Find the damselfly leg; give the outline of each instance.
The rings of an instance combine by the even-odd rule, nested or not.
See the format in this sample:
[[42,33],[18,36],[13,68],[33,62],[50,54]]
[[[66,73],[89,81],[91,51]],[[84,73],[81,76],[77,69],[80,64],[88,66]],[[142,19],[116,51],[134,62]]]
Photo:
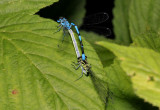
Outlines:
[[65,35],[66,35],[65,28],[64,26],[63,28],[63,34],[64,34],[62,39],[62,43],[63,43]]
[[77,68],[75,65],[77,65],[74,61],[74,64],[70,64],[75,68],[73,69],[78,70],[81,65],[80,66],[79,62]]
[[74,80],[77,81],[83,77],[83,75],[84,71],[85,71],[83,67],[81,65],[82,71],[81,75],[78,79]]

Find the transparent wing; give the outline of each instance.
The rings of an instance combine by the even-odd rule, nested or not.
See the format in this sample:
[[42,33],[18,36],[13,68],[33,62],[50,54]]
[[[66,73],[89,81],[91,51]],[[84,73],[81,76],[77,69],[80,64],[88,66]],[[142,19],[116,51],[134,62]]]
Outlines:
[[105,103],[105,107],[107,108],[108,106],[108,102],[109,104],[111,100],[111,104],[113,100],[112,97],[113,93],[111,92],[107,83],[98,78],[94,75],[93,71],[90,70],[89,72],[90,72],[91,79],[93,83],[95,88],[96,88],[96,90],[99,95],[101,100]]
[[98,12],[100,13],[94,13],[96,14],[89,15],[83,18],[83,24],[79,21],[82,21],[82,18],[70,18],[68,19],[70,23],[72,22],[78,26],[85,25],[91,25],[100,24],[106,21],[106,19],[107,21],[109,17],[107,13],[103,12]]
[[83,23],[85,25],[90,25],[99,24],[105,22],[107,20],[108,20],[109,17],[107,13],[101,12],[99,13],[93,14],[88,16],[84,18]]
[[111,35],[112,33],[110,29],[106,27],[98,26],[93,26],[89,25],[91,26],[83,26],[79,29],[82,29],[86,31],[92,31],[98,33],[98,34],[106,36],[106,37]]

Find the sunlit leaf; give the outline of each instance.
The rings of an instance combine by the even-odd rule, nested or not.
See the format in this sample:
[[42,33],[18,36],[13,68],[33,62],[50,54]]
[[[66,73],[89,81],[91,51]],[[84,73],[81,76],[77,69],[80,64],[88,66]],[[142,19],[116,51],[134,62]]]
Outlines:
[[99,42],[99,44],[111,50],[121,61],[121,66],[127,74],[131,76],[132,84],[133,82],[133,87],[135,91],[135,93],[146,101],[151,103],[156,106],[160,107],[160,89],[158,85],[159,85],[160,75],[160,70],[159,65],[160,67],[160,62],[157,60],[160,59],[160,54],[150,49],[148,49],[137,47],[127,47],[114,44],[106,42]]
[[[59,24],[48,19],[41,18],[36,15],[31,15],[36,12],[41,8],[51,4],[56,1],[52,0],[9,0],[4,0],[0,2],[1,9],[0,26],[0,103],[0,110],[63,110],[72,110],[76,109],[83,110],[87,110],[91,109],[100,110],[104,109],[104,105],[96,91],[92,82],[89,77],[84,77],[78,81],[74,82],[81,74],[81,69],[75,70],[71,65],[72,62],[77,60],[73,45],[70,37],[66,36],[64,41],[62,45],[62,39],[63,35],[62,31],[55,33]],[[84,40],[83,40],[88,58],[88,62],[92,65],[92,71],[100,76],[104,74],[103,71],[102,65],[94,49]],[[76,36],[77,40],[79,38]]]
[[131,41],[129,27],[129,14],[128,16],[129,12],[130,4],[131,0],[115,0],[115,8],[113,10],[114,17],[113,22],[115,35],[116,37],[116,41],[122,44],[128,45],[128,43],[129,45]]
[[159,4],[160,6],[160,0],[144,0],[146,1],[142,0],[132,0],[131,5],[130,3],[129,18],[129,25],[132,39],[134,39],[138,35],[142,33],[147,32],[149,30],[153,30],[159,32],[160,22],[160,15],[159,13],[160,9]]

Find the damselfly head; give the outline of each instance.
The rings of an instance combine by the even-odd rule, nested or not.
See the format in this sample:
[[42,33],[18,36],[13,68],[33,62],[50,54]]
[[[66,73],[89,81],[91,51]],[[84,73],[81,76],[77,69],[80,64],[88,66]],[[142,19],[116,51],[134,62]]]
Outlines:
[[56,21],[59,23],[61,22],[62,23],[67,20],[65,19],[67,18],[61,17],[58,18],[60,19]]

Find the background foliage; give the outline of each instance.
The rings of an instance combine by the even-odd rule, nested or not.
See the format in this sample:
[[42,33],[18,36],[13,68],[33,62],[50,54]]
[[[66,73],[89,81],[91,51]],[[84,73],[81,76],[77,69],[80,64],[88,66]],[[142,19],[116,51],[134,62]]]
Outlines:
[[[97,82],[92,78],[88,77],[84,77],[78,81],[74,82],[81,74],[81,70],[74,70],[71,64],[74,60],[76,63],[76,57],[72,43],[71,38],[67,35],[63,44],[61,42],[63,35],[62,31],[55,33],[59,24],[55,21],[35,15],[40,9],[59,1],[53,0],[1,0],[0,3],[0,82],[0,110],[93,110],[145,110],[157,110],[160,106],[160,89],[159,85],[160,77],[160,65],[159,61],[160,57],[160,47],[159,22],[160,18],[159,14],[160,8],[160,0],[115,0],[114,17],[113,23],[114,27],[114,32],[116,36],[115,40],[107,39],[92,32],[81,31],[86,54],[88,57],[88,61],[92,66],[92,71],[96,76]],[[53,16],[59,16],[56,12],[60,13],[63,5],[67,4],[69,6],[68,10],[64,10],[62,11],[68,15],[69,20],[80,18],[82,18],[76,22],[81,25],[85,12],[84,6],[85,4],[85,0],[80,2],[76,0],[73,2],[68,1],[57,7],[57,10],[53,10]],[[108,103],[105,105],[101,98],[107,99]],[[75,6],[79,7],[71,11],[70,7]],[[108,89],[101,89],[102,86]]]

